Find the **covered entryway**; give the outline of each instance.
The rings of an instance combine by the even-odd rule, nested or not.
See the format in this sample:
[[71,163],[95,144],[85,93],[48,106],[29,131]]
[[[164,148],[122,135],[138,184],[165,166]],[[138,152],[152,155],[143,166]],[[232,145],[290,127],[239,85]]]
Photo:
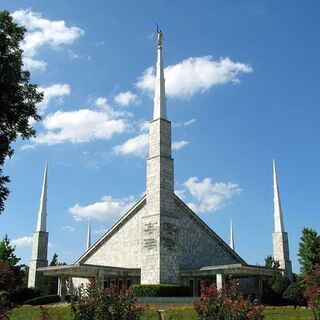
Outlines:
[[66,265],[47,267],[38,268],[37,270],[42,272],[44,276],[58,277],[58,290],[57,294],[60,295],[62,300],[64,300],[68,290],[67,283],[71,279],[75,278],[79,279],[80,278],[87,279],[87,281],[97,281],[101,283],[104,287],[108,287],[112,285],[116,285],[120,288],[125,286],[128,287],[133,284],[140,284],[140,278],[141,270],[139,269],[122,268],[109,266],[104,266],[85,264],[74,264],[72,265]]
[[262,285],[262,278],[275,276],[279,273],[279,269],[276,270],[265,267],[239,264],[229,264],[231,265],[208,266],[195,270],[180,270],[180,276],[184,285],[191,287],[194,296],[199,296],[200,292],[200,285],[201,281],[205,281],[208,284],[215,283],[218,289],[223,289],[226,280],[229,276],[239,279],[240,287],[244,294],[254,296],[257,298],[261,298],[263,288]]

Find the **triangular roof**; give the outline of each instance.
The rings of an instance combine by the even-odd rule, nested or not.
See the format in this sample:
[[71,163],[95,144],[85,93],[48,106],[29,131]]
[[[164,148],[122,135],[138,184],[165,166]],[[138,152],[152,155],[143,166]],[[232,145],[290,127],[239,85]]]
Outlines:
[[[144,195],[128,212],[122,217],[107,231],[102,235],[100,239],[95,242],[90,249],[85,252],[74,264],[81,264],[84,260],[90,256],[95,252],[107,241],[125,224],[138,213],[141,208],[145,205],[146,201],[146,195]],[[174,196],[175,203],[183,209],[199,227],[203,229],[211,238],[233,257],[241,263],[247,266],[247,263],[233,250],[224,241],[196,214],[176,195]]]
[[208,235],[214,240],[226,251],[232,256],[237,259],[241,263],[245,265],[247,265],[247,264],[235,251],[231,249],[229,245],[214,232],[203,220],[186,205],[176,194],[175,196],[175,200],[176,204],[184,209],[186,213],[188,213],[190,217],[194,220],[194,222],[204,230],[205,230]]
[[75,263],[75,264],[82,263],[83,260],[87,257],[91,255],[99,249],[107,240],[111,238],[114,233],[116,232],[134,216],[145,204],[146,200],[146,195],[145,195],[129,209],[125,215],[120,218],[113,226],[102,235],[100,239],[99,239],[81,256],[79,258]]

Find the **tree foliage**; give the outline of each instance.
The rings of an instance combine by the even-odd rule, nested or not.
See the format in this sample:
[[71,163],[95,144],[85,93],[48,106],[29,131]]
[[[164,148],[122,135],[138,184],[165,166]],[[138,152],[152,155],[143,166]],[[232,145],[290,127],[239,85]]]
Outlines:
[[10,245],[10,241],[8,237],[8,235],[5,235],[0,243],[0,261],[1,261],[8,263],[11,267],[18,265],[16,264],[21,260],[15,254],[15,247],[13,247]]
[[49,265],[50,266],[57,266],[58,264],[58,254],[56,253],[55,252]]
[[312,272],[305,277],[305,285],[306,289],[304,295],[304,296],[307,300],[309,309],[311,309],[313,316],[313,320],[320,320],[320,264],[316,264],[313,268]]
[[[55,294],[57,293],[58,285],[58,277],[46,277],[44,278],[46,290],[46,294],[51,295]],[[59,264],[58,259],[58,254],[56,253],[55,252],[50,263],[49,262],[49,266],[56,266]]]
[[16,285],[16,276],[14,270],[9,264],[5,262],[0,260],[0,291],[8,291]]
[[271,255],[268,255],[265,259],[265,266],[269,268],[275,269],[279,269],[280,265],[279,261],[275,260]]
[[17,265],[20,260],[15,254],[15,247],[10,246],[10,240],[6,234],[0,242],[0,290],[13,291],[18,285],[22,284],[24,276],[23,265]]
[[114,286],[104,289],[99,283],[93,282],[86,287],[87,288],[81,287],[76,291],[76,296],[72,297],[71,309],[72,311],[74,320],[100,320],[104,319],[117,320],[139,320],[144,310],[142,307],[136,306],[136,298],[131,290],[121,289],[119,290]]
[[283,296],[284,298],[294,305],[294,307],[298,306],[299,305],[305,305],[305,300],[303,296],[305,290],[303,281],[299,280],[297,280],[288,286],[286,290],[284,291]]
[[43,98],[43,94],[36,91],[37,85],[30,82],[30,73],[23,69],[22,51],[20,47],[20,44],[24,37],[26,30],[23,26],[16,25],[13,20],[8,11],[0,11],[0,107],[0,201],[0,214],[4,209],[4,202],[8,195],[9,191],[6,185],[10,180],[8,176],[3,175],[3,166],[6,158],[10,158],[13,154],[12,144],[19,136],[23,139],[28,139],[35,136],[35,130],[30,124],[30,119],[40,120],[40,116],[37,114],[36,103],[40,102]]
[[244,298],[240,293],[238,289],[239,285],[237,281],[231,280],[229,283],[228,287],[223,290],[218,290],[214,283],[208,286],[202,280],[201,287],[200,302],[194,302],[194,307],[198,317],[202,320],[263,320],[264,318],[262,306],[256,304],[251,302],[250,299]]
[[[272,277],[267,277],[263,279],[263,294],[262,298],[263,302],[268,304],[275,305],[281,305],[286,303],[283,298],[283,294],[287,288],[290,284],[289,279],[279,271],[278,274]],[[270,254],[265,259],[265,266],[272,269],[277,270],[279,269],[280,265],[279,261],[275,260]]]
[[299,255],[300,268],[301,274],[305,276],[313,272],[317,264],[320,264],[320,237],[315,230],[307,228],[303,228],[302,233],[300,240],[299,247],[299,251],[298,255]]

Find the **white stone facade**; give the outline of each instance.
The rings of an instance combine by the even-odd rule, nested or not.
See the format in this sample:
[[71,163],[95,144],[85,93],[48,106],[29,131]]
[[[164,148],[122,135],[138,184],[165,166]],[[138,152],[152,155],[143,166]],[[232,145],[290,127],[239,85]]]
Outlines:
[[48,241],[48,232],[39,231],[34,233],[33,237],[32,254],[30,263],[29,268],[28,283],[28,287],[38,288],[42,287],[42,277],[40,272],[35,270],[40,267],[44,267],[48,265],[47,257]]
[[273,235],[273,243],[274,259],[278,261],[279,261],[280,267],[280,268],[285,270],[285,274],[287,275],[289,279],[292,279],[292,267],[290,259],[289,250],[288,234],[285,232],[274,232]]
[[[180,270],[191,269],[198,269],[205,266],[224,265],[244,262],[238,255],[176,196],[174,196],[174,207],[172,216],[162,216],[159,225],[159,215],[147,215],[145,197],[141,199],[137,205],[112,229],[103,236],[101,242],[94,245],[77,263],[127,268],[141,268],[141,283],[180,283],[179,275]],[[144,281],[142,276],[144,273]]]
[[141,268],[141,218],[145,210],[145,206],[142,207],[132,213],[132,216],[122,225],[107,236],[101,245],[96,248],[93,246],[95,250],[88,254],[87,258],[80,262],[83,263],[95,265],[110,266],[128,268]]

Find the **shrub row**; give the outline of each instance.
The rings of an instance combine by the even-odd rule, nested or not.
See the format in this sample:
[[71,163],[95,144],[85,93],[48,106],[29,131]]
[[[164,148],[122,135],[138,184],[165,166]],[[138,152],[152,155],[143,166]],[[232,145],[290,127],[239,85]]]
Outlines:
[[59,302],[61,301],[61,299],[59,295],[48,295],[46,296],[42,296],[32,299],[30,299],[24,302],[24,304],[32,305],[34,306],[47,304]]
[[14,290],[11,294],[10,296],[10,300],[15,304],[21,304],[25,302],[26,300],[30,300],[36,298],[40,296],[40,291],[33,288],[28,288],[24,287],[24,288]]
[[161,285],[132,285],[131,288],[135,296],[140,297],[144,296],[157,297],[183,297],[190,296],[192,295],[189,287],[185,286],[175,285],[163,284],[159,284]]

